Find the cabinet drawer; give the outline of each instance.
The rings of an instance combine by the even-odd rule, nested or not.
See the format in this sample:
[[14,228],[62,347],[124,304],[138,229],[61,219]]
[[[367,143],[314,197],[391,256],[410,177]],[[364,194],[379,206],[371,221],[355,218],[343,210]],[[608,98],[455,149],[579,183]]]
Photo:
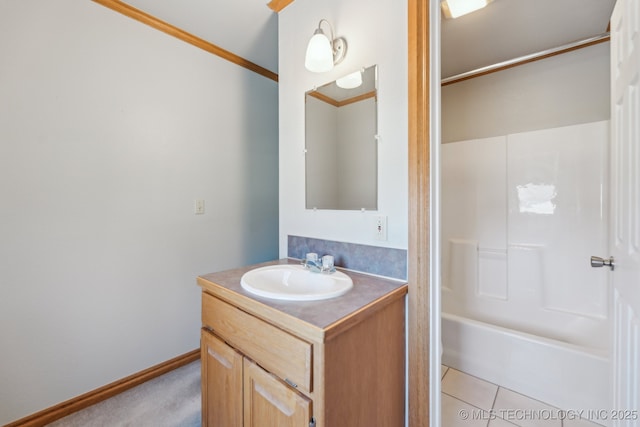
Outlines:
[[297,338],[292,335],[225,302],[207,293],[203,293],[202,308],[203,326],[211,328],[219,336],[270,372],[277,375],[288,382],[296,385],[301,391],[312,392],[312,348],[311,344]]

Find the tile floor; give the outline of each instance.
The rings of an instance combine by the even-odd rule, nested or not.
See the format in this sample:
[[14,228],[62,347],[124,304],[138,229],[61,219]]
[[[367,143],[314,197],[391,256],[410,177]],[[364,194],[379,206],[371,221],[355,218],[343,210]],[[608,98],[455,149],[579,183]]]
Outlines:
[[449,367],[442,365],[442,427],[449,427],[557,427],[600,427],[600,425],[589,421],[578,419],[577,414],[564,413],[558,409],[541,402]]

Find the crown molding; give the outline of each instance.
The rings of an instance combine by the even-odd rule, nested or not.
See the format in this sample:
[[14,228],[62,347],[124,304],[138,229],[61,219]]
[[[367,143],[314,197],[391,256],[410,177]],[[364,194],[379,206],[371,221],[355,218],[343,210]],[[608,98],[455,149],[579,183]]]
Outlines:
[[218,46],[185,31],[129,5],[119,0],[91,0],[95,2],[131,18],[163,32],[224,59],[277,82],[279,78],[277,74]]
[[272,0],[266,5],[275,12],[278,13],[285,8],[295,0]]

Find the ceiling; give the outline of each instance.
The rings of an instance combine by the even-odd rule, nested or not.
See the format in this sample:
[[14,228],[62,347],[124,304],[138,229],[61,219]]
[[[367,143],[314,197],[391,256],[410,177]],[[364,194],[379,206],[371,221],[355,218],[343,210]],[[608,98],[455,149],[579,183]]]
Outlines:
[[495,0],[483,9],[453,20],[443,19],[441,30],[442,67],[441,71],[443,78],[530,54],[557,47],[576,41],[602,34],[606,32],[615,0]]
[[[606,31],[615,0],[495,0],[483,9],[453,20],[442,19],[442,76],[446,77],[601,34]],[[123,0],[128,4],[274,72],[278,72],[277,46],[278,42],[277,14],[267,7],[268,0]],[[347,40],[349,32],[345,30]]]

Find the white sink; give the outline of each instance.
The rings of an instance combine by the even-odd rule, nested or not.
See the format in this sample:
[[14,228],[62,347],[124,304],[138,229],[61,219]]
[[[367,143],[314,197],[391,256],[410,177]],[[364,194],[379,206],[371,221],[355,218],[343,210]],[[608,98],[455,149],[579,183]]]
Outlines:
[[245,273],[241,279],[241,287],[249,292],[259,296],[275,299],[294,301],[306,301],[328,299],[343,295],[353,287],[353,283],[350,277],[343,273],[338,271],[328,274],[311,272],[301,265],[283,264],[256,268]]

